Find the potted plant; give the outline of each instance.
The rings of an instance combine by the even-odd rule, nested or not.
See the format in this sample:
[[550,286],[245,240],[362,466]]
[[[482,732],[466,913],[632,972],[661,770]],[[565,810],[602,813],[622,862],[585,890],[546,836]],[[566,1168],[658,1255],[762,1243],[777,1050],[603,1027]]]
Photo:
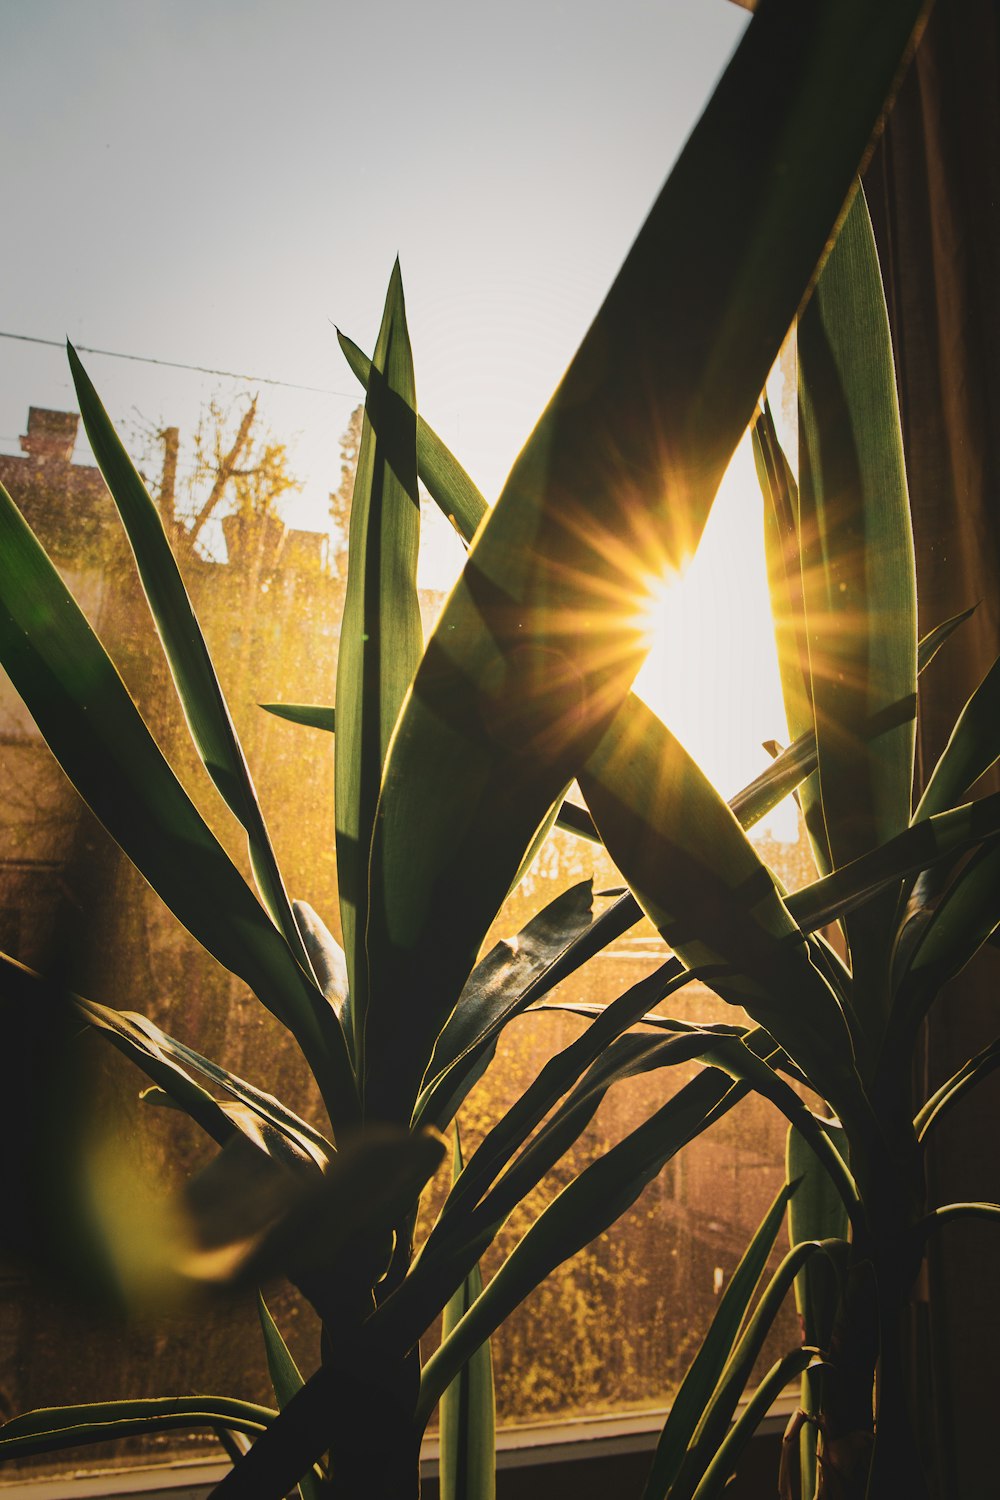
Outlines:
[[[846,1166],[828,1127],[780,1077],[780,1065],[819,1087],[853,1141],[867,1139],[878,1118],[842,995],[843,965],[810,931],[902,875],[900,845],[863,853],[798,902],[788,902],[739,829],[815,768],[818,724],[728,811],[667,731],[628,692],[643,651],[630,604],[646,576],[699,536],[719,481],[793,316],[812,285],[925,8],[913,0],[884,5],[772,2],[761,7],[565,377],[491,511],[418,416],[400,280],[394,273],[372,363],[344,343],[369,392],[351,524],[351,559],[335,703],[337,834],[343,952],[311,910],[288,900],[214,669],[156,514],[78,361],[70,356],[88,434],[124,523],[197,751],[247,836],[261,907],[164,762],[96,638],[7,496],[0,510],[0,657],[74,784],[174,913],[287,1027],[314,1074],[329,1120],[322,1130],[145,1022],[75,996],[71,1002],[219,1143],[220,1154],[186,1193],[186,1225],[160,1269],[175,1281],[256,1283],[280,1271],[303,1290],[322,1323],[320,1367],[303,1382],[265,1311],[264,1334],[279,1412],[221,1398],[183,1398],[25,1414],[2,1430],[0,1455],[189,1423],[254,1437],[219,1495],[415,1494],[420,1432],[439,1396],[467,1414],[489,1411],[489,1359],[475,1353],[526,1291],[620,1214],[667,1159],[753,1087],[784,1108],[858,1217],[859,1162]],[[477,957],[491,919],[535,842],[556,816],[601,836],[679,957],[598,1015],[580,1039],[551,1062],[458,1173],[435,1228],[413,1255],[415,1204],[446,1151],[439,1135],[490,1058],[503,1025],[640,914],[631,894],[596,915],[580,893],[538,915],[517,950]],[[706,1070],[568,1185],[480,1292],[475,1264],[505,1216],[583,1130],[607,1087],[632,1071],[697,1057]],[[466,568],[423,650],[415,594],[418,476],[472,542]],[[695,973],[752,1014],[755,1026],[666,1028],[667,1036],[627,1031]],[[492,1486],[486,1416],[445,1452],[444,1485]],[[35,1006],[47,992],[40,978],[5,963],[8,1003]],[[446,1305],[450,1332],[421,1371],[419,1337]],[[944,813],[946,837],[982,842],[992,828]],[[721,1445],[699,1485],[724,1483],[737,1440]],[[563,805],[572,777],[580,776],[591,814]],[[848,721],[863,743],[885,725]],[[797,1350],[783,1374],[813,1358]]]

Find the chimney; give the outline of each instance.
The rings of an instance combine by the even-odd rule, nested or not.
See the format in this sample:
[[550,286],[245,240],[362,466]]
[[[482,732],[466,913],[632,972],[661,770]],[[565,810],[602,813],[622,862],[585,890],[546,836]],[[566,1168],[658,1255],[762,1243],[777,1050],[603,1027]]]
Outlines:
[[29,407],[27,433],[20,438],[21,450],[39,463],[52,462],[59,464],[70,464],[79,424],[79,416],[75,413],[33,407]]

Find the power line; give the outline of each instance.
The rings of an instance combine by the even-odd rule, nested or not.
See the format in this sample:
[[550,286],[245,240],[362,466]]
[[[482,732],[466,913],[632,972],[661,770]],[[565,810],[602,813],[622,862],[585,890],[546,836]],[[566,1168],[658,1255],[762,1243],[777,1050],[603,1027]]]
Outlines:
[[[285,381],[269,377],[246,374],[181,362],[108,350],[76,343],[75,348],[80,352],[157,366],[186,370],[204,374],[314,393],[331,395],[352,399],[358,394]],[[0,330],[0,338],[62,349],[66,346],[61,341]]]

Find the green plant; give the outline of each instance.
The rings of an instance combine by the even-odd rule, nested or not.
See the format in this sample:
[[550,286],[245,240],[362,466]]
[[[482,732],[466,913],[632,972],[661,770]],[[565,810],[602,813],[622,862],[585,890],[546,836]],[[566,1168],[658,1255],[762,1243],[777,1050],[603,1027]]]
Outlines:
[[[642,582],[697,541],[723,471],[794,315],[814,278],[924,7],[895,0],[873,17],[863,0],[774,0],[761,8],[570,368],[491,511],[418,414],[400,280],[394,273],[372,362],[341,340],[367,390],[334,711],[299,709],[304,720],[335,727],[337,838],[343,953],[311,909],[288,899],[214,670],[156,514],[73,351],[69,353],[88,435],[125,525],[195,744],[222,797],[245,830],[262,908],[159,754],[105,653],[7,496],[0,501],[0,657],[71,780],[176,916],[287,1027],[313,1072],[330,1122],[322,1130],[140,1019],[79,998],[72,1002],[220,1145],[219,1155],[187,1192],[187,1237],[163,1259],[173,1280],[255,1284],[278,1271],[298,1284],[321,1320],[321,1366],[303,1382],[264,1307],[261,1324],[280,1413],[216,1397],[26,1414],[0,1433],[0,1455],[187,1423],[256,1438],[217,1493],[236,1496],[415,1494],[420,1433],[439,1398],[455,1404],[442,1426],[489,1406],[485,1341],[530,1288],[618,1217],[673,1154],[755,1088],[783,1109],[855,1207],[855,1185],[826,1130],[775,1069],[809,1077],[859,1137],[874,1111],[858,1073],[834,955],[811,932],[887,877],[863,858],[788,903],[740,831],[814,769],[818,734],[811,728],[728,810],[667,731],[628,691],[644,649],[633,617]],[[502,1026],[640,916],[631,894],[595,911],[588,889],[565,892],[519,936],[477,962],[483,938],[510,885],[555,817],[605,842],[679,956],[609,1006],[547,1066],[459,1172],[431,1234],[413,1255],[415,1204],[445,1151],[439,1135],[492,1058]],[[708,1066],[550,1203],[481,1293],[475,1266],[504,1219],[585,1129],[606,1089],[629,1074],[698,1058]],[[415,591],[418,476],[474,546],[427,649],[423,650]],[[695,1027],[654,1019],[636,1035],[628,1030],[696,973],[748,1010],[755,1025]],[[493,1474],[486,1450],[460,1437],[446,1485],[488,1495]],[[14,1007],[45,1003],[43,982],[7,960],[5,994]],[[863,737],[910,718],[912,686],[857,726]],[[418,1339],[447,1304],[449,1334],[421,1371]],[[983,837],[945,813],[939,840]],[[565,805],[565,788],[578,774],[591,812]]]
[[[958,974],[1000,922],[996,795],[963,804],[967,791],[1000,755],[1000,662],[994,665],[966,707],[916,806],[912,808],[913,728],[909,715],[875,736],[892,705],[914,700],[918,669],[940,638],[917,645],[913,555],[890,342],[876,254],[863,196],[857,196],[798,329],[800,485],[783,454],[766,404],[753,427],[758,471],[767,504],[770,578],[789,727],[814,731],[818,765],[798,790],[822,879],[782,905],[753,874],[722,806],[707,787],[690,787],[682,815],[668,800],[640,825],[608,816],[612,796],[633,806],[666,753],[651,725],[637,743],[606,741],[606,759],[580,781],[613,853],[667,940],[721,995],[743,1005],[795,1061],[790,1074],[825,1100],[834,1117],[810,1113],[810,1131],[819,1123],[823,1146],[791,1119],[787,1184],[745,1256],[668,1419],[644,1496],[706,1500],[722,1492],[737,1452],[770,1400],[795,1373],[803,1373],[802,1409],[791,1426],[783,1464],[782,1494],[823,1497],[929,1493],[904,1379],[906,1318],[929,1235],[962,1216],[1000,1218],[995,1203],[935,1203],[929,1199],[923,1160],[926,1140],[944,1114],[997,1065],[997,1044],[976,1056],[914,1111],[911,1082],[919,1027],[941,986]],[[772,1369],[734,1426],[729,1427],[767,1328],[793,1281],[806,1337]],[[791,1249],[754,1306],[754,1291],[778,1232],[786,1198]],[[830,920],[839,928],[838,943],[802,935]],[[709,876],[719,884],[709,924],[699,910],[711,888]],[[741,890],[731,890],[740,861],[748,874]],[[754,1086],[784,1089],[775,1076]],[[789,1451],[800,1435],[798,1464]],[[769,1066],[789,1071],[778,1054]]]

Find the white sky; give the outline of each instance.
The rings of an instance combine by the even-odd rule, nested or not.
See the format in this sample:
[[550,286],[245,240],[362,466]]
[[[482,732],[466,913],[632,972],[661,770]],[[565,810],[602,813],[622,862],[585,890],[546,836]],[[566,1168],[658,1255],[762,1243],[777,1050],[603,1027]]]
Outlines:
[[[393,258],[401,257],[421,410],[492,500],[599,304],[748,17],[722,0],[508,0],[500,7],[467,0],[370,0],[348,4],[327,0],[5,0],[0,75],[4,240],[0,330],[258,375],[337,392],[329,395],[254,385],[92,356],[83,357],[114,419],[123,427],[177,425],[188,434],[207,400],[259,388],[261,409],[277,436],[289,442],[306,490],[285,514],[292,524],[324,528],[328,491],[339,483],[339,437],[359,395],[336,345],[333,321],[370,351]],[[75,407],[64,354],[54,349],[0,339],[0,451],[17,452],[29,405]],[[695,674],[722,699],[747,668],[719,665]],[[784,734],[770,707],[749,739]],[[735,540],[742,567],[754,546],[752,525]]]

